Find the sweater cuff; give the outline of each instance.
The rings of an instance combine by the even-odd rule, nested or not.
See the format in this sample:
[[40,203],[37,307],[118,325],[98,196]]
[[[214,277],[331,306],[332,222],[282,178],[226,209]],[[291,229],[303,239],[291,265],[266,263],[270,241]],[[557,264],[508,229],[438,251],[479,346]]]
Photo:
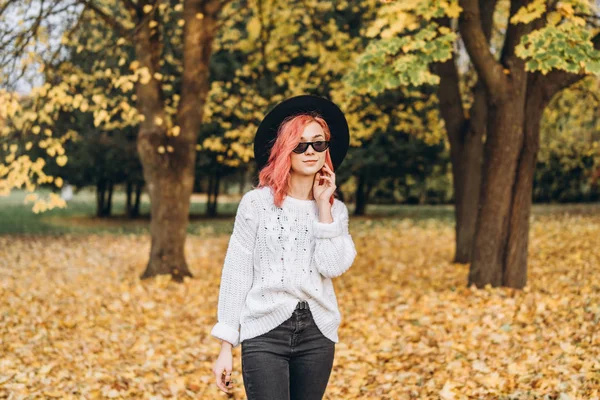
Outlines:
[[211,335],[215,337],[226,341],[232,344],[233,347],[235,347],[239,344],[239,340],[240,334],[238,330],[234,329],[227,325],[219,321],[211,330]]
[[342,220],[334,220],[332,223],[324,223],[317,221],[313,221],[313,226],[314,236],[317,238],[332,238],[341,235],[343,232],[341,221]]

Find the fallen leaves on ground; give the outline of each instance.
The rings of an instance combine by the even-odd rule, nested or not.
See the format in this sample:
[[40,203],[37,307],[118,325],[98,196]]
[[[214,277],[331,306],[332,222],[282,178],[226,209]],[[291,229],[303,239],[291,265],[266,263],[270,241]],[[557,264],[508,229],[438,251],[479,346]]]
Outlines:
[[[542,216],[532,221],[528,286],[522,291],[505,288],[467,288],[468,265],[452,263],[454,232],[452,226],[434,221],[416,224],[404,219],[375,224],[365,220],[350,225],[359,256],[350,270],[334,281],[342,318],[334,365],[325,399],[598,399],[600,384],[600,252],[598,244],[600,216]],[[220,345],[209,333],[216,320],[216,310],[221,269],[229,236],[208,238],[188,237],[185,250],[194,278],[178,285],[164,276],[141,282],[138,277],[145,269],[150,245],[148,236],[70,235],[62,236],[0,237],[0,398],[38,398],[215,399],[228,397],[215,386],[212,370]],[[234,350],[233,398],[245,399],[240,363],[240,348]]]

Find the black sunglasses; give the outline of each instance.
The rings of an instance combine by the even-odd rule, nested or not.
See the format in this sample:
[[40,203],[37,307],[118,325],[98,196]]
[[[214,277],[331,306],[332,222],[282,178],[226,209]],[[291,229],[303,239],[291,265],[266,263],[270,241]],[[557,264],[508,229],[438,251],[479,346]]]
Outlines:
[[326,150],[329,146],[330,141],[316,141],[312,142],[300,142],[293,150],[295,153],[300,154],[306,151],[309,145],[312,145],[313,149],[318,152],[322,152]]

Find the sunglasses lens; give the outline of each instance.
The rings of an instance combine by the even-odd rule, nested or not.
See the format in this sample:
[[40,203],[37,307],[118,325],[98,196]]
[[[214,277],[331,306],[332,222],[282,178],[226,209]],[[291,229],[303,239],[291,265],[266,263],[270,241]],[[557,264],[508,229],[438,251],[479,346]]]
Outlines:
[[296,153],[302,153],[308,148],[308,144],[306,143],[299,143],[293,151]]
[[[326,141],[317,141],[312,143],[313,145],[314,150],[318,152],[322,152],[326,150],[329,146],[329,143]],[[306,142],[302,142],[297,145],[297,146],[293,151],[300,154],[306,151],[309,145],[310,144]]]
[[313,147],[314,147],[316,151],[321,152],[327,149],[328,145],[329,144],[325,141],[316,141],[318,142],[314,142]]

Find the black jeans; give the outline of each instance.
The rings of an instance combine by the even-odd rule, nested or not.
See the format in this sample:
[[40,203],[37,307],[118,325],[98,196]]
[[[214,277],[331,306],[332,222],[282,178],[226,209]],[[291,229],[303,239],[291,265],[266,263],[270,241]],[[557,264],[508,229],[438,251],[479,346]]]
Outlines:
[[[323,397],[331,372],[334,359],[335,343],[323,335],[318,328],[308,307],[306,302],[300,302],[291,317],[277,327],[266,333],[253,338],[244,340],[241,344],[241,359],[243,379],[248,400],[319,400]],[[306,309],[300,309],[301,303],[305,303]]]

